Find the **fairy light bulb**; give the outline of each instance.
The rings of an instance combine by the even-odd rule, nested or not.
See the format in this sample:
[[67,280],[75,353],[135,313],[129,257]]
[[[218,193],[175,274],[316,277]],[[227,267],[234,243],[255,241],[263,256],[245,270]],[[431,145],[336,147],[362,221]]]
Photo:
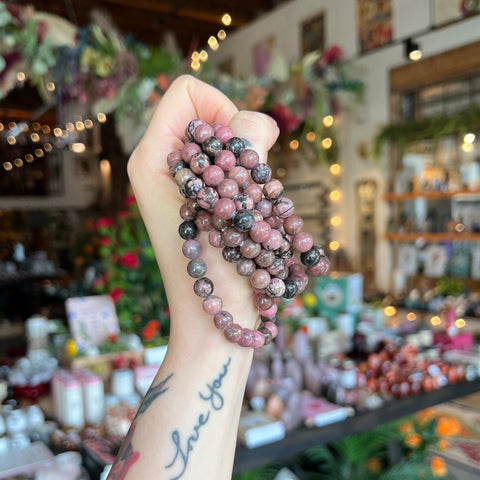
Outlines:
[[331,127],[333,125],[334,119],[332,115],[327,115],[329,116],[325,116],[322,121],[323,125],[327,128]]
[[218,39],[221,41],[225,40],[226,36],[227,36],[226,32],[222,29],[218,31],[217,34]]
[[52,81],[48,82],[47,81],[46,87],[49,92],[54,92],[56,87],[55,86],[54,82],[50,82]]
[[97,114],[97,120],[101,123],[105,123],[107,120],[107,116],[103,113],[101,112]]
[[342,222],[342,221],[341,217],[337,216],[333,216],[330,221],[331,225],[335,227],[339,226]]
[[341,192],[338,190],[334,190],[330,193],[329,197],[332,202],[338,202],[341,198]]
[[191,62],[191,66],[192,70],[197,71],[200,69],[200,62],[195,60]]
[[221,20],[222,22],[225,26],[229,26],[231,24],[232,20],[230,14],[226,13],[222,16]]
[[331,174],[331,175],[336,176],[340,175],[341,171],[341,167],[339,164],[335,163],[330,166],[329,170]]
[[7,171],[9,171],[13,169],[13,167],[12,163],[7,161],[3,163],[3,168]]
[[198,51],[194,51],[191,56],[191,60],[194,61],[199,61],[200,57],[200,55]]
[[36,143],[37,142],[40,140],[40,135],[39,137],[38,133],[32,133],[30,136],[31,140]]
[[16,158],[14,161],[15,166],[19,168],[23,166],[23,160],[20,158]]
[[431,317],[430,322],[433,326],[437,326],[441,324],[441,320],[440,317],[436,316],[432,316],[434,317]]
[[397,309],[393,306],[388,306],[384,308],[384,314],[389,317],[390,317],[394,316],[397,312]]
[[93,121],[90,119],[86,119],[84,123],[85,127],[85,128],[90,129],[93,127]]
[[200,59],[203,63],[204,62],[208,60],[208,53],[204,50],[203,49],[200,53]]
[[313,131],[306,133],[306,138],[308,142],[314,142],[316,137],[315,133]]
[[455,325],[457,328],[461,328],[465,327],[466,323],[464,319],[462,318],[460,318],[455,321]]
[[331,148],[333,143],[332,139],[328,137],[326,138],[324,138],[321,143],[322,147],[327,150]]
[[329,243],[329,248],[331,251],[335,251],[339,249],[340,245],[338,241],[334,240]]
[[417,319],[415,318],[417,318],[415,313],[413,312],[409,312],[406,316],[406,317],[408,321],[413,321]]
[[30,154],[26,154],[25,156],[25,160],[27,163],[31,163],[35,160],[34,159],[33,155]]
[[299,144],[298,140],[294,139],[295,140],[290,141],[289,145],[290,149],[294,151],[298,149],[299,148]]

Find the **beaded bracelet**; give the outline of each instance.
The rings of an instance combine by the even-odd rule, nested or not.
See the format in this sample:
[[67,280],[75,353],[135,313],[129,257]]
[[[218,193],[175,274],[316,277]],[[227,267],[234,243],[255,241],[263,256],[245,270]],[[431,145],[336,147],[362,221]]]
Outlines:
[[[246,148],[245,141],[235,136],[233,131],[227,126],[217,123],[210,125],[198,118],[188,124],[183,148],[169,153],[167,159],[170,173],[178,185],[180,194],[186,199],[179,212],[183,221],[177,230],[184,241],[182,248],[183,255],[190,260],[187,267],[188,274],[195,279],[193,288],[196,295],[204,299],[202,305],[205,312],[213,316],[215,326],[223,331],[227,340],[245,347],[258,348],[271,342],[278,332],[276,321],[277,306],[276,299],[280,297],[290,299],[304,291],[308,282],[307,272],[316,276],[326,275],[329,268],[329,261],[321,247],[314,245],[312,235],[303,231],[303,220],[294,213],[293,201],[283,196],[283,185],[279,180],[271,178],[272,172],[268,164],[259,162],[259,156],[254,150]],[[214,294],[214,284],[206,275],[208,266],[200,257],[203,248],[196,238],[199,231],[207,232],[210,245],[222,249],[223,258],[228,262],[236,263],[237,274],[250,278],[250,282],[255,291],[255,305],[259,308],[260,324],[256,330],[244,328],[234,322],[231,314],[223,308],[223,301]],[[300,253],[300,263],[294,254],[294,250]]]

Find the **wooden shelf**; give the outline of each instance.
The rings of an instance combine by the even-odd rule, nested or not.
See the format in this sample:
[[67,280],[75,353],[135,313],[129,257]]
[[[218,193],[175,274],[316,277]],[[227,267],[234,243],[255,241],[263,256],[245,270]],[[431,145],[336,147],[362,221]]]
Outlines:
[[480,391],[480,378],[474,381],[450,385],[436,391],[389,402],[379,409],[358,414],[343,421],[320,428],[310,428],[302,427],[287,434],[284,440],[261,447],[249,449],[242,445],[237,445],[234,467],[234,474],[277,460],[287,460],[309,448],[338,440],[346,436],[368,430],[378,425],[398,419],[429,407]]
[[458,195],[480,195],[480,190],[458,190],[456,191],[445,192],[439,191],[409,192],[399,193],[388,193],[384,195],[384,199],[389,202],[406,201],[410,201],[422,198],[434,200],[451,198]]
[[461,242],[480,241],[480,233],[427,233],[416,232],[412,233],[386,233],[385,238],[390,241],[409,242],[414,242],[420,238],[429,243],[448,242]]

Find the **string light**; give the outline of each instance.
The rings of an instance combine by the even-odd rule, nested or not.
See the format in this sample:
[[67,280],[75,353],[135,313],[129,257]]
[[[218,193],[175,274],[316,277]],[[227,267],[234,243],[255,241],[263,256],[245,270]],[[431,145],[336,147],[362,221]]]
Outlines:
[[19,167],[19,168],[23,166],[23,160],[20,158],[16,158],[14,161],[15,166]]
[[463,143],[461,148],[464,152],[469,153],[473,151],[474,145],[471,143]]
[[409,312],[406,316],[406,317],[408,321],[413,321],[417,319],[415,318],[417,318],[415,313],[413,312]]
[[194,51],[191,56],[191,60],[194,61],[199,61],[200,57],[200,55],[198,51]]
[[296,150],[299,148],[299,144],[298,140],[294,139],[295,140],[290,141],[289,145],[290,149],[295,151]]
[[218,39],[221,41],[225,40],[226,36],[227,36],[226,32],[222,29],[218,31],[217,34]]
[[476,137],[474,133],[467,133],[464,137],[464,142],[468,144],[472,144],[475,140]]
[[340,245],[338,241],[334,240],[329,243],[329,247],[331,251],[335,251],[339,249]]
[[34,160],[34,159],[33,155],[29,154],[26,154],[25,157],[26,162],[28,163],[32,163]]
[[33,143],[34,142],[38,142],[40,139],[40,135],[39,137],[38,133],[32,133],[30,136],[30,137]]
[[434,316],[430,319],[430,323],[434,326],[437,326],[441,324],[441,320],[438,316]]
[[0,123],[0,132],[4,130],[4,126],[3,123]]
[[334,176],[338,176],[341,172],[341,167],[339,164],[335,163],[336,164],[332,164],[329,169],[330,173]]
[[190,67],[191,65],[191,67],[194,71],[198,71],[199,70],[201,66],[199,61],[195,60],[193,62],[192,60]]
[[334,121],[334,119],[332,115],[328,115],[323,118],[323,125],[328,128],[332,126]]
[[103,113],[98,113],[97,118],[100,123],[105,123],[107,120],[107,118],[105,114]]
[[85,127],[84,123],[82,122],[84,121],[77,121],[75,124],[77,130],[80,131],[84,131]]
[[35,131],[40,131],[41,129],[41,124],[37,122],[34,122],[32,125],[32,129]]
[[200,59],[203,63],[204,62],[208,60],[208,53],[204,50],[203,49],[200,53]]
[[38,148],[39,149],[35,149],[34,153],[37,158],[41,158],[44,157],[44,151],[42,149]]
[[65,126],[66,131],[72,133],[75,131],[75,127],[73,123],[71,122],[67,122]]
[[50,126],[46,125],[43,125],[42,128],[42,133],[47,134],[49,134],[51,130]]
[[329,196],[331,201],[334,202],[338,202],[341,198],[341,192],[338,190],[333,190],[330,194]]
[[55,127],[53,131],[53,132],[56,138],[57,137],[61,137],[63,133],[62,129],[58,127]]
[[49,92],[54,92],[56,87],[54,83],[50,81],[51,82],[47,82],[46,87]]
[[322,140],[322,147],[327,150],[330,149],[333,143],[332,139],[328,137]]
[[460,318],[455,321],[455,326],[458,328],[463,328],[466,324],[465,320],[462,318]]
[[316,137],[315,133],[313,131],[306,133],[306,138],[308,142],[314,142]]
[[15,129],[17,126],[18,125],[14,122],[9,122],[8,127],[11,130]]
[[45,143],[43,146],[44,151],[48,153],[49,152],[51,152],[53,148],[51,144],[49,143]]
[[3,163],[3,166],[6,171],[9,171],[13,169],[13,166],[10,161],[9,163],[8,161]]
[[207,42],[211,49],[212,48],[218,45],[218,41],[216,37],[214,36],[210,36]]
[[85,151],[86,147],[84,143],[83,143],[77,142],[79,143],[71,143],[69,146],[70,150],[75,153],[82,153]]
[[93,127],[93,123],[91,119],[86,119],[84,123],[85,127],[85,128],[90,129]]
[[336,227],[340,225],[342,221],[341,217],[337,216],[335,216],[331,218],[330,222],[332,226]]
[[16,143],[16,139],[15,137],[10,135],[10,136],[7,137],[7,141],[9,145],[15,145]]
[[388,306],[384,308],[384,314],[389,317],[390,317],[394,316],[397,312],[397,309],[393,306]]
[[229,26],[231,24],[232,20],[231,16],[227,13],[226,13],[222,16],[221,20],[222,22],[225,26]]
[[24,82],[26,78],[26,76],[24,72],[18,72],[16,77],[19,82]]

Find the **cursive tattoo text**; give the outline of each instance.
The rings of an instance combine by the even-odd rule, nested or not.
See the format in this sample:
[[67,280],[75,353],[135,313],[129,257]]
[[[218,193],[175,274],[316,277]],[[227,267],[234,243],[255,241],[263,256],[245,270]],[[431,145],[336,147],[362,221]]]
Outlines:
[[208,393],[205,395],[200,392],[199,391],[199,395],[202,399],[210,402],[213,409],[215,410],[219,410],[223,407],[224,401],[223,396],[220,394],[219,389],[222,385],[222,382],[228,370],[228,369],[231,360],[230,356],[228,360],[224,365],[222,372],[218,376],[211,384],[207,384]]

